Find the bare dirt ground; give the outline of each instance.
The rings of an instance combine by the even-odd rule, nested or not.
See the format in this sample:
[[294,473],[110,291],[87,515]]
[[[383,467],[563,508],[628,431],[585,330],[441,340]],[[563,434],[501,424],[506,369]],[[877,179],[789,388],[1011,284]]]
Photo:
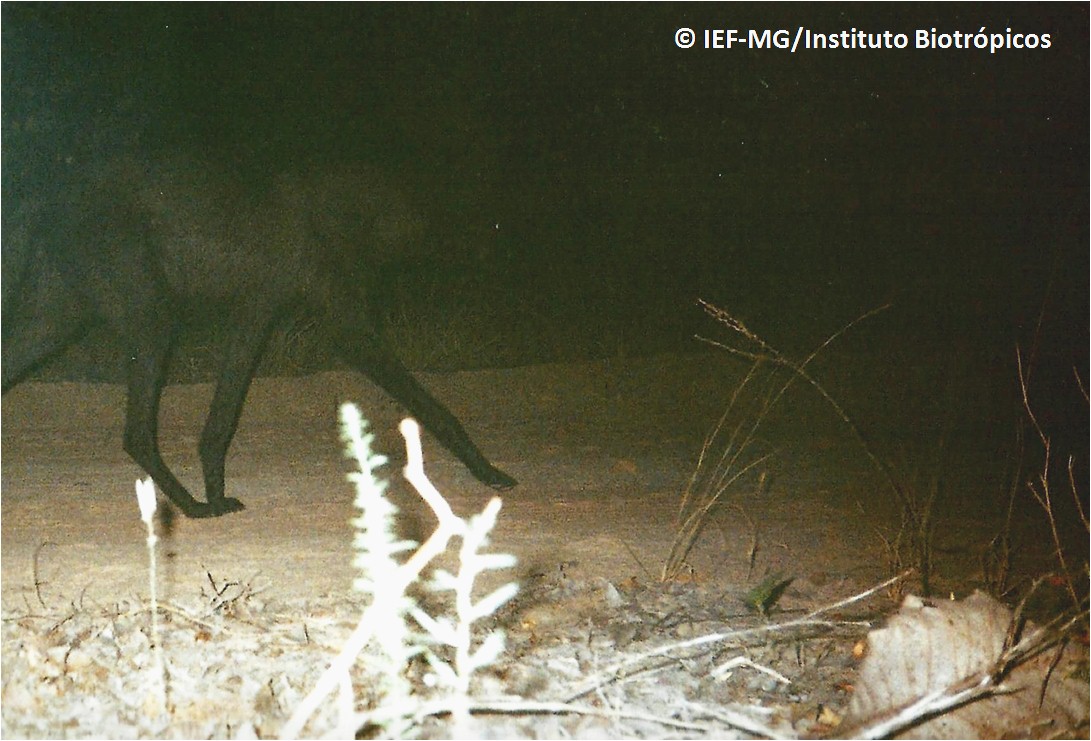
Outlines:
[[[709,356],[631,361],[424,376],[427,385],[452,409],[494,462],[521,481],[506,497],[494,544],[516,555],[525,569],[549,571],[564,564],[571,575],[620,579],[656,576],[670,546],[680,494],[696,462],[702,440],[722,411],[739,369]],[[166,595],[200,588],[209,572],[224,579],[263,578],[277,595],[299,597],[337,594],[351,585],[352,488],[343,478],[352,465],[343,458],[336,411],[342,401],[356,401],[379,438],[378,448],[394,460],[387,470],[397,499],[409,509],[417,506],[399,472],[404,455],[397,407],[364,379],[349,373],[330,373],[301,379],[258,379],[253,386],[228,461],[228,490],[248,507],[240,515],[200,521],[176,518],[163,546],[171,572]],[[121,449],[125,390],[113,385],[27,384],[10,392],[3,403],[3,574],[6,603],[35,585],[50,600],[110,600],[145,589],[143,532],[132,484],[142,473]],[[874,553],[861,550],[866,511],[847,495],[844,479],[820,482],[820,460],[807,460],[804,450],[792,449],[793,459],[777,461],[779,484],[756,495],[754,486],[742,486],[740,502],[766,542],[760,566],[773,571],[799,568],[867,582],[885,574]],[[202,496],[196,446],[212,389],[209,385],[169,386],[163,401],[159,436],[166,460],[198,497]],[[744,579],[752,534],[741,516],[739,533],[710,534],[693,565],[699,577],[737,585]],[[481,508],[491,495],[451,455],[425,437],[428,473],[461,514]],[[38,575],[34,576],[33,555],[39,550]],[[818,449],[831,441],[813,440]]]
[[[713,353],[445,374],[422,374],[423,381],[449,406],[493,462],[519,479],[521,485],[506,494],[492,542],[495,550],[516,555],[514,575],[539,604],[516,603],[509,612],[513,640],[524,657],[552,631],[544,604],[561,589],[569,599],[604,600],[616,617],[637,601],[659,605],[657,618],[634,630],[641,636],[609,634],[614,642],[694,635],[668,616],[705,606],[744,622],[764,620],[747,612],[742,596],[771,574],[794,579],[776,608],[788,616],[854,594],[891,575],[879,534],[897,527],[897,509],[848,433],[834,424],[793,424],[794,406],[763,433],[776,455],[742,481],[691,554],[683,580],[660,586],[659,571],[671,545],[680,494],[693,470],[702,440],[721,413],[744,368]],[[316,626],[326,616],[331,647],[350,629],[361,601],[352,589],[352,493],[336,422],[338,404],[355,400],[377,433],[379,450],[394,459],[386,468],[408,537],[425,537],[433,523],[398,472],[405,456],[397,427],[401,411],[363,378],[336,371],[305,378],[255,380],[228,461],[228,494],[245,502],[244,512],[210,520],[175,518],[160,540],[159,596],[167,604],[243,607],[250,626],[266,611]],[[121,449],[124,389],[110,385],[28,383],[3,398],[2,598],[6,625],[56,632],[58,622],[83,623],[76,638],[111,636],[147,597],[147,555],[132,483],[143,474]],[[175,726],[127,726],[123,712],[96,728],[86,707],[58,726],[40,717],[43,701],[16,691],[12,673],[34,665],[26,636],[4,630],[4,736],[274,735],[305,680],[320,671],[329,649],[278,691],[267,681],[276,709],[219,711],[209,689],[201,722],[181,723],[181,703],[175,706]],[[829,731],[847,701],[852,644],[892,603],[883,591],[852,614],[859,624],[821,652],[833,672],[791,698],[797,708],[780,720],[782,732],[809,735]],[[201,498],[196,444],[212,389],[207,385],[169,387],[164,397],[159,434],[164,455],[181,479]],[[991,508],[966,506],[964,523],[947,522],[936,545],[948,575],[940,587],[964,595],[980,581],[980,551],[994,533]],[[425,437],[426,469],[460,515],[480,510],[493,492],[475,481],[456,459]],[[655,734],[667,732],[653,723],[650,729],[533,727],[504,732],[535,735]],[[197,629],[197,641],[171,646],[177,661],[209,651],[231,653]],[[557,606],[558,622],[588,620],[586,610]]]

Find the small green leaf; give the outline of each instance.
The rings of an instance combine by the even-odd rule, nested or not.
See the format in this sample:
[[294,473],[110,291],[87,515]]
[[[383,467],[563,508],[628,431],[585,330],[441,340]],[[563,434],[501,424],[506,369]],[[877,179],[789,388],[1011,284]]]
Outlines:
[[744,596],[743,601],[749,608],[758,612],[763,615],[767,615],[780,599],[784,592],[794,579],[794,577],[784,578],[783,574],[778,572],[768,577],[752,589]]

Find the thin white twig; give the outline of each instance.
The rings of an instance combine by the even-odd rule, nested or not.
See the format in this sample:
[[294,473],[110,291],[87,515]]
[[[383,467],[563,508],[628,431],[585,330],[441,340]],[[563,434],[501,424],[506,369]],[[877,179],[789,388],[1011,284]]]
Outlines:
[[791,738],[775,731],[767,726],[740,712],[725,706],[713,708],[699,703],[685,702],[684,706],[694,712],[714,718],[728,725],[750,733],[772,739],[778,739]]
[[745,656],[737,656],[710,671],[709,676],[714,679],[719,680],[724,680],[730,677],[732,670],[741,667],[746,667],[751,668],[766,674],[781,683],[787,685],[792,684],[791,680],[773,669],[757,663]]
[[[472,714],[537,715],[575,715],[657,723],[663,726],[703,732],[707,734],[715,733],[716,729],[709,725],[646,713],[626,711],[610,708],[599,708],[562,702],[507,700],[488,701],[471,699],[467,707]],[[415,720],[451,714],[452,710],[449,701],[444,700],[418,704],[411,712]],[[379,708],[373,711],[359,714],[356,721],[361,725],[369,723],[380,724],[387,716],[404,712],[405,708]]]

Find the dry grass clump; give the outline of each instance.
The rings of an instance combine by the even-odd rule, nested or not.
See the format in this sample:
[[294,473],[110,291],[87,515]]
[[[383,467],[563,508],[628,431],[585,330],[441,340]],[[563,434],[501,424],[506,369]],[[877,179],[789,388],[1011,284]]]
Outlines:
[[[888,465],[878,458],[859,429],[844,410],[807,370],[807,366],[828,346],[859,323],[889,308],[887,304],[867,312],[830,336],[800,362],[789,359],[727,311],[704,301],[698,301],[706,313],[744,341],[742,347],[702,337],[698,339],[752,362],[749,371],[733,392],[727,407],[705,441],[696,466],[683,494],[677,519],[677,533],[661,573],[662,580],[678,579],[686,567],[686,559],[710,519],[710,514],[722,505],[728,494],[750,473],[767,461],[771,454],[759,452],[757,445],[758,433],[774,408],[795,381],[800,378],[818,392],[861,444],[866,455],[884,475],[900,500],[904,502],[907,498]],[[753,561],[756,545],[752,543],[749,557]],[[758,486],[764,484],[764,476],[758,476]]]

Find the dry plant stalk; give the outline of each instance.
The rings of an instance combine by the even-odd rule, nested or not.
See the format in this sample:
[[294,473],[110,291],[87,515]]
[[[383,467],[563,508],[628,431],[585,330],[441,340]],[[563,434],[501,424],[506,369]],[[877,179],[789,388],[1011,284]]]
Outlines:
[[[923,596],[928,597],[932,596],[935,521],[934,514],[935,506],[940,497],[941,485],[940,466],[926,477],[923,487],[917,485],[923,476],[910,474],[907,463],[890,470],[897,471],[899,486],[904,495],[898,530],[892,540],[880,531],[879,536],[886,550],[889,569],[893,574],[912,567],[917,574]],[[898,602],[904,597],[904,593],[892,595]]]
[[[679,509],[677,531],[661,573],[661,579],[665,581],[678,577],[684,567],[686,559],[707,522],[709,514],[720,501],[723,495],[744,475],[767,460],[771,454],[765,454],[740,464],[740,460],[751,448],[756,431],[772,405],[767,404],[744,433],[744,421],[739,423],[729,433],[726,441],[720,443],[724,428],[743,391],[754,378],[760,365],[756,361],[743,380],[736,388],[727,407],[714,428],[705,439],[695,468],[685,490]],[[722,452],[710,471],[706,461],[710,460],[713,446],[719,447]]]
[[[679,510],[677,532],[661,573],[662,580],[669,580],[679,575],[709,516],[729,489],[744,475],[768,459],[768,454],[746,461],[744,456],[751,448],[757,432],[773,408],[798,377],[807,382],[830,404],[838,416],[851,430],[869,458],[884,475],[901,502],[905,504],[906,496],[889,467],[875,455],[859,429],[840,406],[805,369],[830,344],[857,324],[889,308],[889,304],[872,309],[849,323],[826,339],[801,362],[791,361],[753,332],[740,320],[728,312],[700,299],[699,304],[711,317],[756,346],[757,351],[745,350],[700,336],[697,339],[749,360],[754,364],[733,393],[727,408],[704,442],[696,467],[683,495]],[[751,419],[742,418],[724,438],[723,432],[744,391],[753,381],[760,367],[766,363],[789,372],[788,378],[778,387],[774,384],[761,401],[758,410]],[[714,446],[722,447],[722,451],[709,471]]]
[[[1043,450],[1042,468],[1035,478],[1027,481],[1027,487],[1045,514],[1048,521],[1058,563],[1070,598],[1075,607],[1079,608],[1083,601],[1079,595],[1076,585],[1077,577],[1065,554],[1064,544],[1058,528],[1058,518],[1050,485],[1052,446],[1050,436],[1043,430],[1029,400],[1029,370],[1025,369],[1021,352],[1017,349],[1016,355],[1023,407],[1031,424],[1041,443]],[[1091,527],[1076,482],[1074,470],[1074,458],[1070,455],[1067,462],[1067,472],[1071,494],[1075,504],[1077,514],[1085,531],[1091,532]],[[1088,399],[1087,391],[1077,371],[1076,378],[1086,403]],[[1083,566],[1084,576],[1088,571],[1088,564],[1085,560]]]
[[154,664],[153,669],[155,676],[154,685],[159,714],[162,718],[168,713],[166,679],[166,673],[158,623],[157,569],[156,548],[158,537],[155,532],[154,516],[157,504],[155,487],[152,479],[149,477],[143,480],[137,480],[135,487],[141,518],[147,529],[146,544],[149,556],[149,588],[151,607],[151,636],[154,654]]
[[1002,599],[1006,597],[1011,589],[1013,546],[1011,537],[1018,491],[1020,487],[1024,448],[1023,426],[1019,425],[1016,430],[1015,451],[1012,471],[1009,481],[1005,519],[998,532],[992,539],[983,555],[981,565],[987,591]]

